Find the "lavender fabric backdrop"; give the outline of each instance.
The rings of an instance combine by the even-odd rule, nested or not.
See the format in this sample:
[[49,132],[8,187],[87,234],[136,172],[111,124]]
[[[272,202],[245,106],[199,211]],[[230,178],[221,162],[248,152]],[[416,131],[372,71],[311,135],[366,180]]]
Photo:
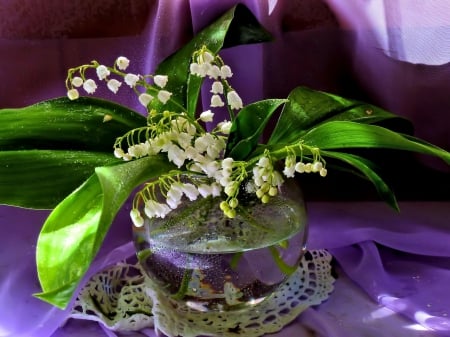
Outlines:
[[[450,32],[450,2],[437,0],[427,2],[394,0],[390,1],[246,0],[241,2],[246,4],[276,39],[269,44],[238,47],[225,51],[224,57],[235,71],[234,85],[240,91],[245,103],[268,96],[283,97],[295,86],[303,85],[369,101],[411,119],[416,124],[416,135],[450,150],[447,113],[450,108],[450,43],[447,37]],[[401,213],[397,214],[380,202],[349,200],[348,191],[340,189],[343,185],[330,174],[333,188],[305,186],[313,201],[309,203],[310,233],[309,248],[328,248],[336,259],[336,289],[327,302],[308,310],[276,336],[450,336],[450,244],[450,214],[448,170],[441,163],[420,158],[416,164],[425,166],[419,172],[408,166],[399,168],[400,173],[407,171],[427,175],[413,176],[406,184],[402,174],[391,177],[405,201],[400,203]],[[160,60],[174,51],[217,16],[239,1],[233,0],[89,1],[67,2],[42,0],[38,7],[32,0],[18,2],[5,0],[0,8],[0,108],[19,107],[52,97],[65,95],[64,81],[67,68],[95,59],[111,64],[118,55],[125,55],[132,60],[131,70],[138,73],[151,72]],[[34,264],[34,251],[38,232],[48,212],[0,206],[0,222],[3,230],[0,239],[0,337],[63,337],[82,336],[86,337],[117,336],[94,322],[66,321],[68,312],[56,309],[32,297],[32,293],[39,291]],[[88,275],[131,254],[129,222],[125,210],[117,219]],[[115,99],[142,112],[132,93],[122,90]],[[355,198],[371,197],[367,185],[355,186]],[[133,336],[155,336],[149,329]],[[98,95],[114,98],[104,89]]]

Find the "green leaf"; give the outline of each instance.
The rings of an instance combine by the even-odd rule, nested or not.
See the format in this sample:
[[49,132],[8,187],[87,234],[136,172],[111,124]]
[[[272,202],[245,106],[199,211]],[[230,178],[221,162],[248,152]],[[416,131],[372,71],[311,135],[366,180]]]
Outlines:
[[155,109],[161,111],[166,109],[170,110],[179,111],[179,106],[183,106],[187,107],[188,114],[193,118],[197,106],[197,102],[201,85],[203,79],[192,76],[189,77],[189,67],[193,52],[205,46],[215,54],[223,47],[230,47],[242,44],[258,43],[271,40],[270,35],[258,22],[248,8],[243,5],[237,5],[228,11],[210,25],[197,34],[190,42],[166,59],[157,67],[156,74],[170,74],[169,80],[165,88],[172,93],[172,99],[176,104],[167,103],[163,105],[157,100],[152,100],[148,109]]
[[309,146],[314,146],[323,150],[353,148],[381,148],[397,150],[410,151],[435,156],[440,158],[448,164],[450,164],[450,153],[445,150],[424,141],[408,135],[407,136],[400,134],[379,126],[346,121],[331,121],[320,125],[312,129],[302,136],[302,141]]
[[256,102],[245,106],[239,113],[233,123],[228,140],[226,152],[225,156],[229,156],[237,160],[244,160],[256,147],[266,125],[276,109],[282,104],[286,102],[286,100],[280,99],[269,99]]
[[362,157],[355,155],[346,153],[330,151],[321,151],[321,155],[324,157],[328,157],[337,159],[344,162],[360,171],[366,179],[367,178],[373,184],[377,191],[380,197],[388,204],[393,208],[398,211],[399,209],[394,193],[391,189],[378,174],[374,171],[373,167],[376,166],[371,161]]
[[[133,128],[146,125],[146,118],[123,106],[108,101],[92,98],[82,97],[71,102],[68,98],[59,98],[46,101],[18,109],[0,109],[0,151],[26,149],[51,149],[82,150],[100,152],[112,152],[115,139]],[[105,116],[108,121],[104,121]]]
[[187,110],[188,115],[194,118],[195,118],[198,103],[199,95],[203,81],[204,79],[200,77],[195,75],[189,74],[187,84],[187,100],[186,104]]
[[60,150],[20,150],[18,151],[0,151],[0,204],[4,204],[37,209],[52,209],[64,198],[76,188],[94,172],[95,167],[113,164],[122,161],[117,159],[110,153]]
[[96,166],[103,166],[118,162],[113,155],[113,145],[117,137],[136,127],[146,125],[146,118],[127,108],[108,101],[83,97],[71,102],[68,98],[57,98],[21,108],[0,110],[0,181],[0,203],[29,208],[52,208],[90,176]]
[[36,296],[58,307],[63,308],[68,304],[81,279],[93,260],[115,216],[131,193],[137,186],[173,168],[164,157],[153,156],[108,167],[98,167],[93,175],[82,185],[59,204],[49,216],[44,225],[39,236],[36,251],[38,274],[43,292]]
[[292,142],[299,138],[309,129],[322,123],[335,120],[344,120],[362,123],[371,124],[394,119],[401,123],[401,127],[411,132],[411,129],[409,121],[375,106],[365,103],[344,98],[336,95],[314,90],[304,87],[297,87],[288,96],[288,102],[284,108],[268,143],[268,145]]

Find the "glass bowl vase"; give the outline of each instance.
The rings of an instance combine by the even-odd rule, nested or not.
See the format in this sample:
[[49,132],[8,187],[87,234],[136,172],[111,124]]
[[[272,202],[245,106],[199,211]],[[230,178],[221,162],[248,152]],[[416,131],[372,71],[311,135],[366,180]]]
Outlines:
[[183,200],[182,204],[163,218],[146,218],[143,227],[133,227],[134,241],[140,265],[148,278],[152,288],[172,301],[191,310],[224,312],[257,305],[271,296],[297,268],[304,253],[307,236],[307,219],[305,205],[301,189],[293,179],[284,183],[276,196],[270,198],[269,203],[262,203],[254,194],[243,191],[239,192],[239,204],[234,218],[228,218],[220,208],[221,197],[199,198],[195,201]]

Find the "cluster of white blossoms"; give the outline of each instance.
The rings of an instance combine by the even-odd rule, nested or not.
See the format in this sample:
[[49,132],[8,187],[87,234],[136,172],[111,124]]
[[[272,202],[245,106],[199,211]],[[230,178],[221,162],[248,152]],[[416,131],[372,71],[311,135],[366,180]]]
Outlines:
[[[326,176],[327,172],[318,149],[299,144],[288,146],[274,154],[268,150],[249,161],[237,161],[230,157],[225,157],[227,138],[231,131],[232,122],[227,120],[217,123],[208,133],[202,125],[213,122],[214,116],[213,109],[227,105],[232,120],[234,110],[243,109],[242,99],[227,81],[233,74],[231,69],[218,55],[214,55],[208,49],[202,48],[194,53],[189,69],[190,75],[209,79],[212,83],[209,91],[211,95],[210,108],[199,114],[198,118],[192,117],[185,111],[158,111],[147,107],[155,97],[164,104],[171,100],[172,93],[164,89],[170,79],[165,75],[149,75],[143,76],[125,72],[131,62],[121,55],[111,68],[94,61],[90,64],[70,69],[66,83],[69,99],[76,99],[80,96],[77,88],[82,87],[89,94],[96,92],[97,84],[93,79],[86,78],[85,74],[87,69],[95,69],[99,81],[106,81],[107,86],[113,93],[117,93],[123,82],[137,93],[139,102],[148,109],[147,125],[130,131],[117,139],[114,145],[114,155],[118,158],[128,161],[154,155],[165,154],[169,162],[173,163],[177,168],[144,185],[136,194],[130,215],[135,227],[144,226],[144,215],[149,218],[163,218],[182,203],[184,197],[193,202],[199,197],[223,197],[220,207],[226,216],[232,219],[236,216],[242,184],[245,184],[245,193],[254,193],[262,203],[266,203],[279,192],[280,187],[284,182],[283,177],[292,178],[297,173],[317,172],[322,176]],[[284,168],[281,173],[274,168],[274,162],[278,162],[280,158],[284,158]],[[303,163],[303,153],[304,149],[314,156],[312,162]],[[141,92],[138,87],[146,91]],[[174,104],[183,109],[179,104]]]
[[[312,162],[305,163],[302,161],[297,161],[297,155],[288,155],[285,159],[285,167],[283,171],[284,175],[289,178],[293,178],[296,172],[299,173],[319,173],[320,176],[325,177],[327,174],[327,170],[324,166],[324,162],[320,159],[316,159]],[[318,149],[313,149],[312,150],[317,153]]]
[[[128,160],[161,153],[165,153],[169,161],[179,168],[159,177],[157,180],[149,182],[137,193],[131,217],[136,226],[143,226],[143,217],[137,209],[142,201],[145,215],[150,218],[157,217],[163,218],[173,209],[177,209],[184,195],[191,201],[199,197],[220,196],[223,191],[229,198],[230,210],[237,207],[237,194],[240,181],[247,173],[238,171],[243,167],[243,162],[236,162],[231,158],[222,159],[226,144],[226,130],[218,128],[211,132],[206,132],[199,128],[196,120],[192,121],[182,114],[165,111],[157,123],[149,124],[145,129],[135,130],[117,139],[114,152],[116,157]],[[139,132],[145,136],[145,141],[130,145],[125,153],[122,147]],[[157,195],[165,197],[164,202],[160,202]],[[233,211],[225,213],[231,217]],[[149,115],[156,114],[155,110],[151,111]],[[181,174],[184,181],[180,178]]]
[[256,187],[255,191],[256,195],[264,203],[266,203],[271,199],[269,198],[278,195],[278,189],[284,181],[280,173],[274,169],[271,158],[266,155],[261,157],[257,163],[253,168],[253,180]]
[[208,77],[213,80],[210,92],[212,95],[210,105],[212,107],[222,107],[225,105],[224,100],[226,97],[226,101],[230,108],[234,110],[238,110],[243,108],[243,104],[242,100],[235,90],[228,83],[227,79],[232,77],[233,74],[231,68],[223,62],[219,55],[215,56],[203,47],[193,55],[194,61],[190,65],[190,74],[203,78]]
[[[122,85],[124,83],[135,90],[138,94],[138,100],[145,108],[154,99],[154,95],[150,94],[147,90],[151,88],[158,100],[164,104],[169,100],[172,94],[168,91],[164,89],[168,81],[168,75],[154,75],[142,76],[137,74],[125,72],[131,62],[125,56],[119,56],[112,67],[106,66],[94,61],[90,64],[70,69],[66,80],[67,94],[68,98],[72,100],[79,98],[79,88],[83,88],[86,93],[90,94],[94,94],[98,88],[97,83],[94,79],[86,77],[86,70],[91,69],[95,69],[98,80],[106,82],[107,87],[112,93],[116,94]],[[152,78],[154,86],[149,85],[146,80]],[[140,85],[145,91],[141,93],[137,89]],[[123,79],[123,82],[117,78]]]

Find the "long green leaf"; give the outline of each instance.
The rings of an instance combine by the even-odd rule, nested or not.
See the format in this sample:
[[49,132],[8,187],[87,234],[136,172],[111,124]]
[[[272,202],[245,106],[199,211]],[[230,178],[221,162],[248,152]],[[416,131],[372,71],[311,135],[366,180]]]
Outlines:
[[110,153],[61,150],[22,150],[18,151],[0,151],[0,204],[4,204],[37,209],[52,209],[92,174],[96,166],[103,166],[121,162]]
[[117,162],[112,153],[115,139],[133,128],[146,125],[146,118],[123,106],[103,100],[84,97],[71,102],[68,98],[57,98],[21,108],[0,110],[0,181],[0,203],[31,208],[52,208],[84,181],[93,173],[96,166],[104,166]]
[[296,87],[288,96],[288,102],[284,108],[268,143],[269,144],[289,143],[300,137],[309,129],[322,123],[334,120],[347,120],[362,123],[371,124],[394,119],[406,130],[412,131],[409,121],[375,106],[362,102],[348,99],[328,93],[314,90],[304,87]]
[[269,99],[256,102],[245,106],[239,113],[232,126],[228,140],[227,147],[226,156],[230,156],[237,160],[243,160],[255,149],[266,125],[273,114],[280,105],[286,102],[286,100],[280,99]]
[[113,166],[97,168],[94,174],[81,186],[60,203],[49,216],[44,225],[39,236],[36,251],[38,274],[43,292],[36,296],[58,307],[63,308],[68,304],[78,284],[94,258],[117,212],[136,186],[173,168],[165,159],[159,156],[153,156]]
[[131,129],[146,125],[146,118],[125,107],[108,101],[86,97],[82,97],[71,102],[68,98],[59,98],[46,101],[18,109],[0,109],[0,151],[26,149],[51,149],[82,150],[100,152],[98,151],[112,152],[112,147],[116,138],[122,135]]
[[325,157],[335,158],[348,164],[355,168],[359,171],[373,184],[379,195],[386,203],[396,210],[400,210],[399,209],[394,193],[391,189],[379,175],[373,170],[374,164],[369,160],[359,156],[351,154],[331,151],[321,151],[321,154]]
[[312,129],[302,136],[303,142],[308,145],[317,147],[323,150],[351,148],[380,148],[409,151],[435,156],[440,158],[447,163],[450,164],[450,153],[445,150],[430,144],[411,136],[405,136],[387,129],[379,126],[346,121],[332,121],[320,125]]
[[[187,107],[189,113],[193,118],[197,105],[197,101],[202,81],[202,79],[191,76],[188,82],[189,72],[189,67],[193,52],[205,46],[215,54],[223,47],[231,47],[236,45],[263,42],[271,39],[270,34],[265,30],[262,27],[247,7],[243,5],[237,5],[228,11],[210,25],[197,34],[192,40],[179,50],[161,63],[157,68],[156,74],[170,74],[169,80],[167,84],[167,88],[172,94],[172,99],[179,105]],[[171,105],[169,101],[164,107],[157,100],[153,100],[148,107],[158,110],[167,109],[179,110],[178,105]]]

